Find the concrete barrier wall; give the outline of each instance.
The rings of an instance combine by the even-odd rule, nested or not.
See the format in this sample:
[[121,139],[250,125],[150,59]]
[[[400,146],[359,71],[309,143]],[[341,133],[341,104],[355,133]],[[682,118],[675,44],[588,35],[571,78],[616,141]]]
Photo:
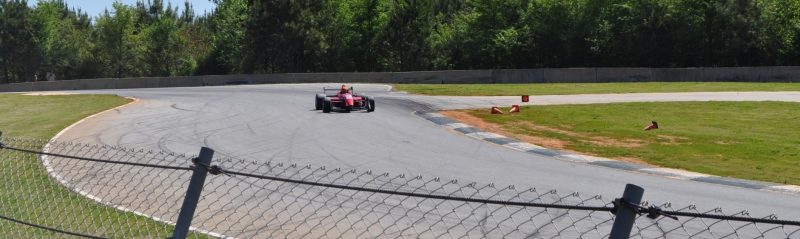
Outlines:
[[555,68],[551,69],[543,69],[544,83],[592,83],[596,82],[596,69],[592,68]]
[[797,76],[800,76],[800,66],[784,66],[780,67],[770,67],[770,72],[768,76],[765,80],[766,81],[791,82],[796,82],[800,81]]
[[515,70],[494,70],[492,75],[493,79],[492,83],[498,84],[513,83],[542,83],[546,82],[544,74],[545,70],[543,69],[519,69]]
[[652,82],[652,72],[650,68],[596,68],[596,82],[600,82],[604,83],[609,82]]
[[743,82],[763,82],[766,78],[767,80],[770,70],[769,68],[751,67],[747,67],[743,68],[703,68],[703,79],[711,79],[711,81],[720,81]]
[[402,72],[388,73],[392,77],[387,81],[380,81],[378,82],[409,84],[463,84],[486,83],[493,83],[492,70],[465,70],[463,71],[434,71],[412,72]]
[[650,68],[651,76],[650,80],[657,82],[700,82],[704,81],[702,68]]
[[439,71],[403,72],[359,72],[337,73],[293,73],[271,74],[195,76],[165,77],[88,79],[47,82],[0,84],[0,92],[109,89],[211,86],[239,84],[313,83],[349,82],[354,83],[384,83],[453,84],[463,84],[490,83],[494,84],[513,83],[591,83],[614,82],[800,82],[800,66],[782,66],[778,67],[736,67],[714,68],[558,68]]

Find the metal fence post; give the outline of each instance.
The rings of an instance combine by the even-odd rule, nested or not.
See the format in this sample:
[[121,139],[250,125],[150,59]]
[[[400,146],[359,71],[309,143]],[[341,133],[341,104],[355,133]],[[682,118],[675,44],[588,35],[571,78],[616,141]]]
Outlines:
[[643,195],[644,189],[638,186],[631,184],[627,184],[621,199],[617,199],[616,206],[615,218],[609,238],[612,239],[625,239],[630,238],[630,235],[637,216],[637,209],[630,204],[640,205]]
[[193,216],[197,206],[208,171],[207,167],[211,162],[214,152],[211,148],[202,147],[198,158],[196,158],[194,170],[189,184],[188,189],[181,208],[172,238],[175,239],[184,239],[187,237]]

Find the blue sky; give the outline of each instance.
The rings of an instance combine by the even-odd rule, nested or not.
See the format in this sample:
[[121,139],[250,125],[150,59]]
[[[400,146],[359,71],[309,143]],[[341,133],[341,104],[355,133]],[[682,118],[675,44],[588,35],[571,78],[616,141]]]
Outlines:
[[[64,0],[71,7],[79,8],[88,13],[89,16],[96,17],[107,8],[111,9],[114,1],[106,0]],[[211,13],[216,5],[208,0],[189,0],[195,10],[196,15],[201,15],[206,12]],[[172,3],[173,7],[177,6],[182,10],[184,5],[184,0],[164,0],[165,7],[168,2]],[[138,0],[116,0],[119,2],[130,5],[134,5]],[[37,1],[35,0],[29,0],[29,5],[35,5]]]

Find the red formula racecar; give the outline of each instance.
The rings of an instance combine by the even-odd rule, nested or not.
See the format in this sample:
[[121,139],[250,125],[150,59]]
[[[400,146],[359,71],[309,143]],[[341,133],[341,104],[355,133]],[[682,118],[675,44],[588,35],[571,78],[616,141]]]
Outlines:
[[331,88],[323,88],[323,94],[317,94],[315,98],[315,106],[316,110],[321,110],[325,113],[329,113],[333,111],[343,112],[360,111],[365,110],[372,113],[375,109],[375,100],[365,95],[360,95],[355,93],[352,87],[348,88],[343,85],[341,89]]

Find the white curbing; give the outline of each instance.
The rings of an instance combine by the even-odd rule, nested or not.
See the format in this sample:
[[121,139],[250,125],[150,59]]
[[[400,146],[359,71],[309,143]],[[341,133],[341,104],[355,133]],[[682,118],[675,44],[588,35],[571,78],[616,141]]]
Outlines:
[[504,146],[514,149],[522,151],[534,150],[535,149],[542,150],[547,149],[547,148],[533,144],[528,143],[524,142],[513,142],[511,143],[505,144]]
[[707,177],[712,177],[713,175],[706,174],[693,172],[684,170],[667,168],[646,168],[637,170],[638,171],[649,173],[656,174],[669,177],[683,179],[691,179]]
[[439,117],[443,118],[446,117],[442,114],[438,113],[423,113],[423,118],[441,118]]
[[[55,171],[46,155],[41,155],[40,159],[48,174],[52,178],[56,180],[71,191],[77,193],[98,203],[124,212],[128,212],[160,222],[173,226],[177,223],[151,215],[148,215],[122,206],[116,205],[103,201],[101,198],[79,189],[70,183]],[[51,143],[55,141],[65,133],[77,125],[82,123],[86,120],[105,113],[111,111],[137,103],[139,99],[131,97],[125,97],[134,100],[129,103],[106,110],[89,116],[78,121],[63,129],[52,138],[43,148],[43,152],[47,153],[51,147]],[[190,227],[190,231],[193,231],[219,238],[235,238],[228,236],[222,234],[194,227]]]
[[461,123],[452,123],[448,124],[443,125],[446,127],[454,130],[460,128],[467,128],[471,127],[471,126]]
[[562,155],[556,156],[563,158],[574,161],[585,162],[587,163],[605,161],[618,161],[616,160],[605,158],[586,155],[572,154],[564,154],[566,155]]
[[498,134],[486,132],[480,131],[482,132],[478,132],[470,133],[466,134],[467,136],[479,139],[499,138],[508,138],[506,137]]

